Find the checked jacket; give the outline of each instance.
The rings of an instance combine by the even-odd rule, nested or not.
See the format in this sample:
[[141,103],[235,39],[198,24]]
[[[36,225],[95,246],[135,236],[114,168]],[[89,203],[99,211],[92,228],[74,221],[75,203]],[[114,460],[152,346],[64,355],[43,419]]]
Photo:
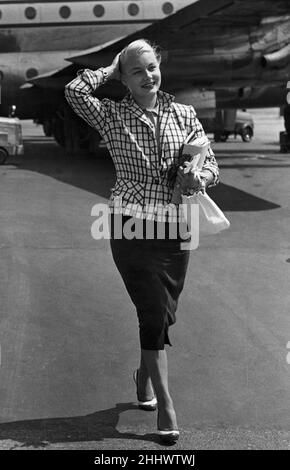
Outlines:
[[[159,106],[159,143],[157,140],[158,134],[154,125],[134,100],[129,91],[122,101],[116,102],[106,98],[100,100],[93,95],[96,89],[106,82],[102,69],[94,70],[80,69],[75,78],[65,86],[65,97],[72,109],[90,125],[97,130],[103,139],[113,160],[116,172],[116,181],[109,199],[109,206],[112,210],[143,218],[146,207],[146,217],[155,220],[160,220],[160,212],[157,207],[170,205],[173,189],[169,181],[169,169],[178,163],[181,147],[187,136],[195,129],[196,133],[193,138],[204,136],[205,134],[201,124],[197,118],[193,106],[176,103],[173,95],[159,90],[157,94]],[[202,169],[210,170],[214,176],[211,186],[217,184],[219,180],[219,169],[213,152],[210,147]]]

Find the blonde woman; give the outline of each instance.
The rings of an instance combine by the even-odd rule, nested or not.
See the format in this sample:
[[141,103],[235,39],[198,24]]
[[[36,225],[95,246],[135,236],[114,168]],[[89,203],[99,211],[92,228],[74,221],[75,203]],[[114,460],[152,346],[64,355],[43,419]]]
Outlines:
[[[113,259],[137,311],[141,352],[139,368],[134,372],[139,408],[150,411],[157,409],[157,431],[163,443],[173,444],[180,438],[173,401],[169,391],[167,357],[165,344],[172,346],[168,334],[170,325],[175,324],[178,299],[183,287],[189,259],[189,250],[180,249],[185,237],[178,232],[174,239],[169,227],[180,222],[180,212],[177,207],[175,220],[167,215],[161,220],[157,207],[170,205],[173,189],[169,181],[169,170],[178,163],[179,152],[183,142],[192,131],[196,130],[196,137],[204,136],[204,132],[193,107],[176,103],[173,96],[160,90],[161,80],[161,56],[155,46],[143,39],[132,42],[115,57],[111,65],[97,70],[83,69],[78,71],[76,78],[65,86],[65,97],[75,112],[100,133],[106,144],[115,166],[117,179],[109,201],[111,211],[111,236],[110,243]],[[199,191],[203,185],[208,186],[218,183],[219,170],[213,153],[210,147],[200,177],[192,174],[184,175],[182,168],[178,170],[177,179],[185,193]],[[100,100],[93,96],[95,90],[111,79],[121,80],[128,90],[125,98],[118,103],[109,99]],[[122,227],[131,222],[143,220],[142,238],[118,238],[113,236],[116,217],[121,218]],[[153,238],[146,237],[145,218],[155,230]],[[165,227],[165,234],[163,238],[156,237],[157,229],[161,222]],[[121,200],[117,216],[116,203]],[[140,209],[146,207],[146,218]]]

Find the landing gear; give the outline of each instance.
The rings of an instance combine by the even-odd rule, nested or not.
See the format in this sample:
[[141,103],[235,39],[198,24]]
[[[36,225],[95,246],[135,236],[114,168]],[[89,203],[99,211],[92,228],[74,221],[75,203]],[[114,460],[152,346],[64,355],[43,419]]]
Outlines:
[[280,152],[283,153],[289,153],[290,151],[290,105],[286,105],[284,108],[284,113],[283,111],[284,118],[285,132],[280,132]]
[[52,132],[52,119],[45,119],[42,124],[43,129],[45,136],[50,137],[53,135]]
[[84,120],[77,116],[67,103],[64,102],[59,108],[55,116],[50,121],[50,126],[46,125],[46,130],[44,127],[44,132],[52,132],[51,133],[58,144],[64,148],[68,154],[75,154],[81,151],[86,151],[89,153],[94,153],[98,148],[101,139],[97,131],[87,124]]
[[65,147],[65,143],[64,124],[64,120],[62,119],[57,115],[51,119],[51,133],[55,140],[61,147]]
[[290,151],[290,137],[288,133],[287,135],[287,132],[282,131],[284,132],[280,132],[280,152],[283,153],[289,153]]

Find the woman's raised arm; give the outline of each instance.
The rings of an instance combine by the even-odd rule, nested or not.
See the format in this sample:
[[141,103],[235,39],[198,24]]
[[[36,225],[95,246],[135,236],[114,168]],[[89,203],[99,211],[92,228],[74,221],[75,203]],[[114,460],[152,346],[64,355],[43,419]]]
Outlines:
[[102,136],[105,132],[105,130],[108,119],[108,112],[105,104],[93,95],[94,91],[100,86],[110,79],[120,79],[119,68],[119,53],[114,59],[112,63],[109,67],[99,69],[94,71],[89,69],[82,69],[77,72],[77,76],[72,81],[65,85],[65,89],[64,93],[66,99],[74,111],[92,127],[96,129]]

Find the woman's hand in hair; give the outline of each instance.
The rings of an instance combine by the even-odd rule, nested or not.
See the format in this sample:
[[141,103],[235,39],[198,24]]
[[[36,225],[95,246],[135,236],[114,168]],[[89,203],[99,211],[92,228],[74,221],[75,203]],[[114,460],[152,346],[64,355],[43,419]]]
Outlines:
[[121,76],[120,75],[120,65],[119,61],[120,53],[118,53],[113,60],[113,61],[110,66],[106,67],[105,69],[108,74],[108,78],[111,79],[120,80]]

